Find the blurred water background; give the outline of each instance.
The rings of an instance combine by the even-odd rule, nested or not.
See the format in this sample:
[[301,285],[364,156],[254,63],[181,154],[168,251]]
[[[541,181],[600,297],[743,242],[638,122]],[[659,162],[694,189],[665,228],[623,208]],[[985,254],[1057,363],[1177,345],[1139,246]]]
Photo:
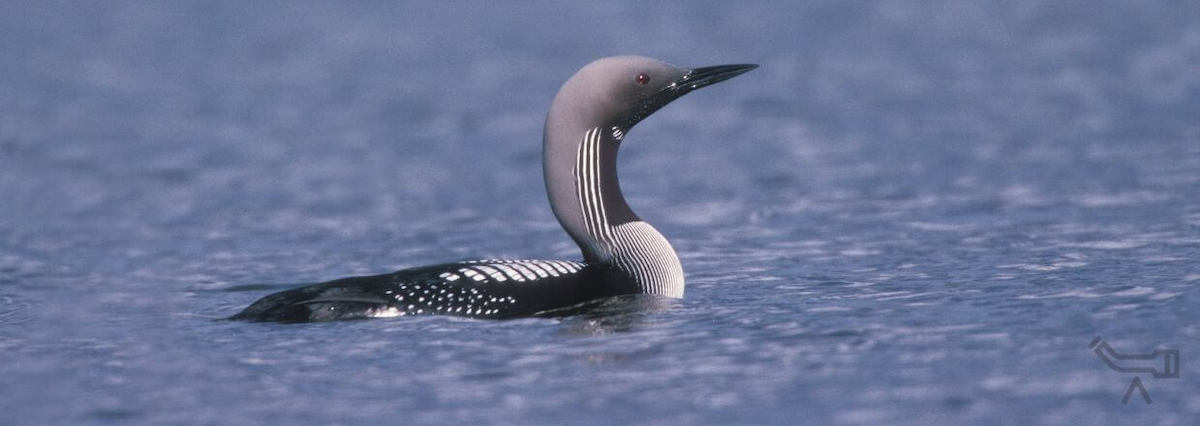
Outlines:
[[[84,2],[3,2],[0,9],[0,408],[3,424],[464,423],[538,424],[905,423],[1195,424],[1200,408],[1200,131],[1200,6],[1191,1],[829,1],[795,2]],[[760,70],[687,96],[636,127],[624,144],[619,172],[632,207],[673,241],[687,271],[687,298],[652,309],[616,309],[604,316],[499,321],[430,317],[299,325],[216,322],[271,291],[327,279],[472,258],[579,258],[545,204],[540,167],[541,129],[546,108],[562,81],[593,58],[630,52],[689,66],[750,62]],[[1179,349],[1183,375],[1173,379],[1140,375],[1153,401],[1120,401],[1134,375],[1110,371],[1087,346],[1097,335],[1123,353]]]

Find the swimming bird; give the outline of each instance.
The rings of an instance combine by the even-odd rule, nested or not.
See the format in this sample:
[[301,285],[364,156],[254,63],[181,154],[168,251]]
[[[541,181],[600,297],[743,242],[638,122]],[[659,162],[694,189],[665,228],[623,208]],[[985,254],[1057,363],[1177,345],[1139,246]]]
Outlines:
[[543,170],[546,189],[554,216],[582,251],[582,261],[554,260],[475,260],[411,268],[387,274],[345,278],[274,293],[255,302],[230,319],[257,321],[300,322],[427,314],[439,314],[483,318],[508,318],[538,315],[602,298],[630,294],[648,294],[680,299],[684,293],[684,274],[677,254],[663,235],[636,215],[627,204],[618,185],[616,160],[619,147],[632,127],[662,107],[693,90],[726,80],[758,67],[751,64],[724,65],[686,69],[651,58],[636,56],[613,56],[590,62],[565,82],[554,98],[546,119],[543,137]]

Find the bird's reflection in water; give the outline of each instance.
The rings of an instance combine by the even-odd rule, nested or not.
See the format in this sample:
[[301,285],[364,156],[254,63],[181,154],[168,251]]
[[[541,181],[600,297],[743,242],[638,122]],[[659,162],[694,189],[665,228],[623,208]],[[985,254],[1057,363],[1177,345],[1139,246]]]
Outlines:
[[665,312],[678,304],[680,300],[661,296],[642,294],[633,294],[597,299],[569,307],[543,312],[537,316],[562,318],[563,323],[566,327],[566,334],[581,336],[595,336],[634,331],[649,318],[658,313]]

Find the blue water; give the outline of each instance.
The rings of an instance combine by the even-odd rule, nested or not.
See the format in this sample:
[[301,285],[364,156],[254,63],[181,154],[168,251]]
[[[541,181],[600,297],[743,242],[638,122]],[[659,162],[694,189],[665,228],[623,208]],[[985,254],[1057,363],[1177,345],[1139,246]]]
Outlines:
[[[1195,2],[943,1],[640,3],[379,3],[207,2],[5,2],[0,11],[0,424],[460,423],[549,424],[863,423],[882,424],[1042,423],[1193,424],[1200,413],[1200,75],[1200,11]],[[639,125],[625,141],[619,171],[631,206],[672,240],[687,273],[687,295],[682,301],[624,301],[592,316],[502,321],[431,317],[294,325],[218,321],[271,291],[327,279],[472,258],[579,258],[546,206],[540,174],[541,125],[548,102],[565,78],[591,59],[618,53],[639,53],[690,66],[751,62],[761,69],[682,98]],[[1087,346],[1097,335],[1121,353],[1179,349],[1182,377],[1162,378],[1110,371]],[[1136,375],[1153,399],[1120,401]]]

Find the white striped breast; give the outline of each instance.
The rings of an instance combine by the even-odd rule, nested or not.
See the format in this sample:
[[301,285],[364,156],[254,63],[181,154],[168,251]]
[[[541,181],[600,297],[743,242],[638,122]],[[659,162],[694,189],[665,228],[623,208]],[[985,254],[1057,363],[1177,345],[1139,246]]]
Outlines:
[[600,145],[603,141],[601,128],[593,128],[586,133],[579,146],[574,171],[577,196],[585,230],[590,240],[584,242],[592,254],[628,273],[634,278],[644,293],[678,298],[683,296],[684,278],[681,265],[674,250],[666,239],[650,225],[641,221],[630,222],[614,227],[608,218],[601,188]]
[[614,240],[612,244],[613,261],[618,267],[635,277],[645,293],[677,298],[683,297],[684,287],[684,276],[681,264],[672,246],[656,229],[641,220],[620,225],[613,228]]

